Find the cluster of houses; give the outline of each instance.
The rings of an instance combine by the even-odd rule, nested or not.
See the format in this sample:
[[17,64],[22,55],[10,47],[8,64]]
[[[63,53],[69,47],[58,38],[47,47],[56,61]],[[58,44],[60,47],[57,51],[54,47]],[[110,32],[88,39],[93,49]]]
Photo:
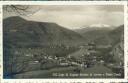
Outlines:
[[[80,46],[80,49],[84,49],[85,52],[81,54],[77,55],[79,56],[79,58],[75,58],[71,55],[70,54],[66,56],[62,56],[64,57],[60,56],[50,55],[42,51],[41,52],[39,48],[39,51],[36,51],[36,53],[32,52],[29,51],[33,49],[24,50],[26,51],[22,52],[22,50],[19,50],[15,51],[15,54],[25,55],[23,56],[32,58],[28,61],[28,66],[27,70],[32,69],[30,70],[42,69],[46,69],[56,67],[60,66],[59,67],[73,66],[77,66],[85,68],[87,68],[94,65],[97,61],[97,59],[99,59],[102,57],[98,57],[91,55],[97,53],[97,51],[95,51],[95,46],[96,48],[95,44],[91,43],[86,45]],[[49,47],[52,48],[54,48],[54,46]],[[68,48],[69,48],[69,46],[65,47]],[[102,63],[104,62],[102,61],[101,61]]]

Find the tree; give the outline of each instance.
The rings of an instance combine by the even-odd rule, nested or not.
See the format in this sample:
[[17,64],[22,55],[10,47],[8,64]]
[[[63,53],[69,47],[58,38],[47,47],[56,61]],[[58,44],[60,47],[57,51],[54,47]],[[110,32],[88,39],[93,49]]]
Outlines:
[[14,13],[20,15],[26,15],[24,16],[32,15],[39,10],[39,8],[37,9],[32,9],[34,8],[30,5],[4,5],[3,7],[3,11],[10,13]]

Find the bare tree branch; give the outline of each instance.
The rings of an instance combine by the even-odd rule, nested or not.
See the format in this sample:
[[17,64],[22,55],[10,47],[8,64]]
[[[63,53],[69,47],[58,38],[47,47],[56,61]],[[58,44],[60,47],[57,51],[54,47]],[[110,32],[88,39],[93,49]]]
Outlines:
[[24,16],[32,15],[40,9],[35,9],[35,10],[31,8],[33,6],[25,5],[5,5],[4,7],[3,5],[3,10],[10,13],[15,13],[19,15],[26,15]]

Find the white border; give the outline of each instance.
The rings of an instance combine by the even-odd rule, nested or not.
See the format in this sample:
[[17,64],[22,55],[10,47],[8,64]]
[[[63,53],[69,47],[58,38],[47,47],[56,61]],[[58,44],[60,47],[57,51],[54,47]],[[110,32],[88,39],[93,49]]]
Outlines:
[[[1,58],[3,53],[1,52],[3,52],[2,49],[2,5],[0,5],[0,76],[1,80],[0,81],[2,80],[2,58]],[[0,2],[0,4],[1,4],[1,3]]]
[[[83,82],[81,83],[85,82],[83,83],[88,82],[128,82],[128,77],[127,72],[128,72],[127,68],[128,60],[127,61],[128,57],[127,59],[128,53],[128,40],[127,35],[128,37],[127,18],[127,1],[2,1],[4,2],[0,2],[1,6],[0,4],[0,8],[2,5],[8,5],[12,4],[15,5],[13,4],[18,5],[124,5],[124,28],[125,26],[124,32],[124,36],[125,40],[124,40],[125,58],[125,78],[123,79],[82,79],[84,78],[78,79],[3,79],[3,75],[1,74],[1,79],[2,83],[47,83],[45,82],[54,83],[72,83]],[[3,31],[2,28],[2,24],[0,24],[0,45],[1,45],[0,48],[1,52],[0,50],[0,55],[3,55],[2,38],[3,37],[2,32]],[[0,73],[3,73],[3,66],[1,66],[1,68]],[[2,60],[3,58],[3,56],[1,56],[1,65],[3,64]],[[2,14],[2,12],[0,16],[1,18],[3,16]],[[1,22],[0,23],[3,21],[2,18],[0,20]],[[2,11],[2,9],[0,9],[0,11]]]

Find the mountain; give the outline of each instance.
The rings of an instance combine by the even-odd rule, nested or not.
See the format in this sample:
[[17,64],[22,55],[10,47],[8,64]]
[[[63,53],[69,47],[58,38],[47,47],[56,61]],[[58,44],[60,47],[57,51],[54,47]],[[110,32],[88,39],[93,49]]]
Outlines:
[[124,59],[124,26],[122,25],[118,27],[116,27],[118,28],[114,30],[109,34],[110,38],[111,41],[113,46],[111,50],[110,48],[110,53],[115,65],[120,66],[122,66],[123,69]]
[[92,41],[93,41],[98,45],[105,45],[109,44],[114,45],[119,42],[120,37],[124,32],[124,25],[123,25],[116,27],[108,25],[102,24],[95,24],[91,25],[85,28],[73,30],[76,32],[80,34],[84,37],[85,37],[85,39],[87,42]]
[[84,36],[87,41],[91,41],[103,36],[107,34],[114,29],[113,28],[113,27],[109,25],[101,24],[95,24],[91,25],[85,28],[80,29],[76,29],[75,32],[77,32],[83,36],[83,38]]
[[122,37],[123,34],[124,36],[124,25],[120,25],[122,26],[116,27],[116,28],[105,35],[94,40],[96,44],[110,44],[114,46],[115,45],[120,42],[121,37]]
[[3,20],[3,28],[4,26],[3,32],[4,30],[3,37],[4,45],[21,46],[23,46],[30,45],[30,46],[35,44],[38,45],[42,45],[46,44],[44,45],[51,44],[76,44],[85,40],[84,39],[82,36],[75,32],[65,28],[55,23],[43,22],[41,22],[29,21],[17,16],[13,16],[15,17],[10,17]]

